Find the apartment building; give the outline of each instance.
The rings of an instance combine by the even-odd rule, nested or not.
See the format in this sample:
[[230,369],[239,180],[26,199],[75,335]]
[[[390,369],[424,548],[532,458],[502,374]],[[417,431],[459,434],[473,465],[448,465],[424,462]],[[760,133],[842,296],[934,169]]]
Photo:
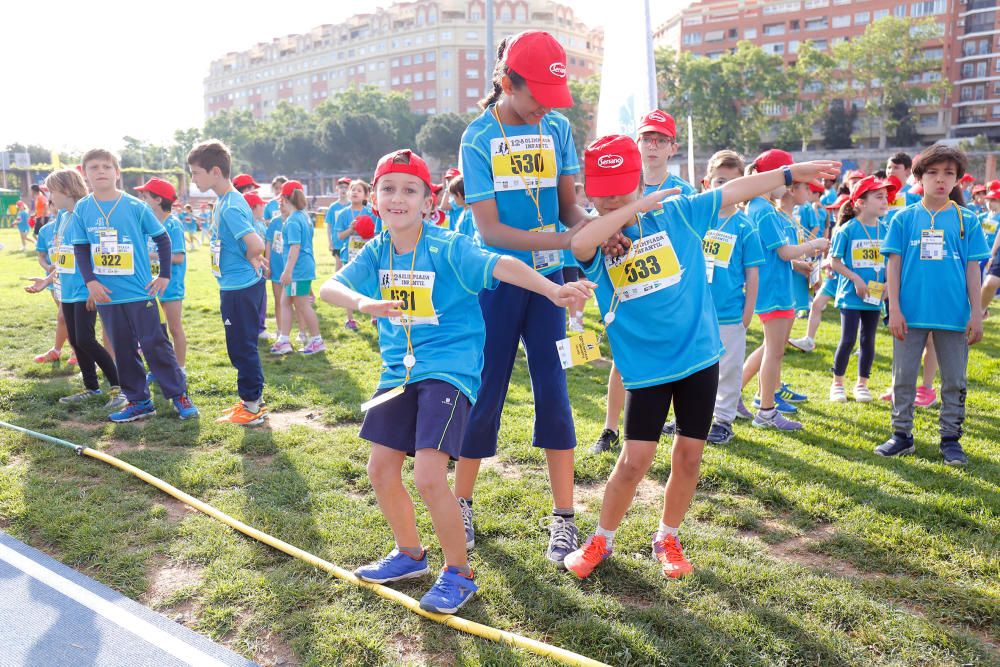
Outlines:
[[[794,62],[799,46],[808,39],[818,48],[827,48],[863,33],[867,25],[884,16],[931,18],[939,24],[943,38],[926,44],[927,56],[942,60],[941,70],[922,73],[918,80],[929,83],[945,77],[954,85],[950,96],[943,105],[937,100],[925,100],[917,105],[917,130],[925,142],[983,134],[1000,141],[1000,27],[997,20],[997,1],[991,0],[699,0],[659,27],[655,34],[657,44],[710,57],[717,57],[730,50],[741,40],[753,42],[768,52],[780,56],[789,64]],[[778,117],[788,110],[777,108],[769,111]],[[859,99],[854,102],[860,107],[865,101]]]
[[[339,24],[320,25],[307,33],[279,37],[240,52],[232,52],[212,62],[204,84],[204,103],[206,118],[226,109],[245,109],[264,119],[283,100],[310,110],[329,96],[353,86],[373,85],[383,90],[408,92],[414,113],[473,112],[490,82],[486,71],[495,49],[486,50],[485,3],[481,0],[420,0],[413,2],[398,2],[370,13],[356,15]],[[582,79],[600,73],[603,36],[601,29],[591,29],[578,20],[570,6],[547,0],[495,0],[495,40],[530,28],[550,31],[567,50],[567,74],[572,79]]]

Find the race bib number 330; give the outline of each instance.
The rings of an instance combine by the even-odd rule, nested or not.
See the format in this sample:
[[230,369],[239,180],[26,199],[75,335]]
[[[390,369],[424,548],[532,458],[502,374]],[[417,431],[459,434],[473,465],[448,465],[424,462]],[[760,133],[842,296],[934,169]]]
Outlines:
[[[412,278],[409,270],[394,270],[392,276],[388,270],[380,270],[379,279],[381,298],[385,300],[402,301],[400,309],[409,324],[416,325],[438,325],[438,319],[432,299],[435,277],[434,271],[413,271]],[[402,325],[402,318],[396,317],[388,319],[393,325]]]
[[553,137],[549,135],[509,135],[509,142],[502,137],[491,139],[491,160],[494,179],[494,191],[504,191],[553,187],[557,186],[557,169]]
[[682,272],[676,253],[666,232],[662,231],[634,242],[633,250],[626,257],[605,257],[605,265],[612,283],[618,290],[619,300],[624,301],[638,298],[676,284],[681,280]]

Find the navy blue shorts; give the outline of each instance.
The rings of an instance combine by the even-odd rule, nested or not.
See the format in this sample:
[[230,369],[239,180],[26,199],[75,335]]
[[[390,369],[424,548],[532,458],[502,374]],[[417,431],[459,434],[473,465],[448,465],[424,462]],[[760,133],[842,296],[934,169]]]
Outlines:
[[[413,456],[418,449],[433,449],[447,453],[451,459],[457,460],[460,454],[463,435],[467,424],[471,406],[469,399],[458,389],[448,382],[435,379],[427,379],[407,385],[405,391],[400,395],[367,411],[360,432],[360,438]],[[385,393],[390,389],[381,389],[375,392],[373,398]]]
[[992,275],[1000,278],[1000,252],[990,263],[987,270],[987,275]]
[[[546,297],[507,283],[501,283],[496,289],[481,291],[479,299],[486,330],[482,379],[477,402],[471,412],[461,454],[468,458],[484,458],[496,455],[500,420],[519,344],[524,344],[535,409],[533,446],[556,450],[574,449],[577,443],[565,372],[559,361],[556,341],[566,337],[566,310],[553,305]],[[561,270],[545,277],[558,284],[563,284]]]

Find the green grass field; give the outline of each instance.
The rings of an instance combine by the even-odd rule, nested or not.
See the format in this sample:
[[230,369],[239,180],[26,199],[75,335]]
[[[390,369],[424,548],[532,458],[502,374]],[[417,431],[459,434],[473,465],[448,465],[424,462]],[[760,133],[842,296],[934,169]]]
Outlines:
[[[917,456],[885,461],[871,452],[889,433],[889,405],[834,405],[825,400],[840,321],[830,308],[813,354],[788,353],[786,379],[813,398],[802,409],[806,430],[789,436],[753,430],[742,421],[733,444],[706,449],[699,491],[680,535],[697,572],[681,582],[665,581],[649,555],[649,536],[656,528],[670,461],[665,443],[616,539],[616,556],[584,583],[554,569],[542,558],[548,535],[538,524],[551,508],[542,454],[530,447],[532,402],[523,355],[517,363],[501,431],[501,455],[484,470],[476,495],[478,545],[471,558],[482,592],[461,615],[619,665],[1000,665],[1000,358],[998,320],[988,320],[986,338],[970,355],[966,469],[947,468],[937,452],[936,408],[917,412]],[[19,254],[16,232],[2,229],[0,261],[0,419],[114,454],[265,531],[349,569],[382,556],[393,544],[366,477],[367,444],[357,437],[360,404],[374,388],[379,368],[375,331],[365,323],[357,334],[343,330],[343,314],[323,304],[318,308],[329,351],[315,357],[264,358],[271,426],[247,430],[213,421],[235,398],[235,373],[226,358],[217,292],[204,248],[190,255],[186,309],[190,391],[204,418],[181,423],[163,397],[157,397],[158,417],[136,425],[111,425],[99,405],[64,409],[56,399],[78,388],[79,378],[66,366],[36,365],[30,357],[51,347],[55,312],[50,296],[23,293],[18,277],[40,274],[33,254]],[[492,665],[549,664],[544,659],[441,627],[245,538],[122,472],[54,446],[0,429],[0,528],[128,595],[266,665]],[[583,532],[592,531],[616,452],[592,457],[585,451],[602,428],[607,362],[568,373],[580,447],[576,464],[578,521]],[[891,342],[883,328],[871,386],[881,394],[890,376]],[[418,520],[434,566],[442,564],[428,516],[418,503]],[[431,581],[400,586],[418,598]],[[322,253],[320,276],[332,273],[332,259]],[[597,310],[590,304],[587,326],[597,325]],[[751,342],[762,337],[755,323]]]

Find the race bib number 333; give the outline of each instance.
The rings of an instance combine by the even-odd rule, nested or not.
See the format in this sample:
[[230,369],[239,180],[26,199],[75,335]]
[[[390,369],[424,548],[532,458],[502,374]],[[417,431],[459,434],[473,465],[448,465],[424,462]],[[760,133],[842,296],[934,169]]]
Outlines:
[[[435,277],[434,271],[413,271],[411,284],[411,273],[407,270],[394,270],[392,276],[388,270],[380,270],[379,281],[382,300],[402,301],[400,309],[411,325],[438,325],[438,319],[432,299]],[[395,325],[402,325],[402,318],[395,317],[388,320]]]
[[676,253],[666,232],[662,231],[634,242],[633,251],[624,257],[605,257],[605,265],[612,283],[618,289],[619,299],[623,301],[638,298],[676,284],[681,280],[682,272]]
[[556,158],[553,137],[549,135],[509,135],[509,142],[502,137],[491,139],[491,160],[494,179],[494,190],[498,192],[502,191],[555,187],[557,183]]

